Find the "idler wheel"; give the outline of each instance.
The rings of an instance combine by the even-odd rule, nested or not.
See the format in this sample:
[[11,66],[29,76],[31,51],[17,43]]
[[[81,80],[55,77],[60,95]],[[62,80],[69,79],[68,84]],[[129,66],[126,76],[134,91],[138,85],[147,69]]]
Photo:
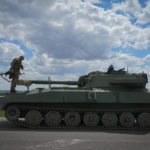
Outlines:
[[61,122],[61,116],[59,112],[54,111],[50,111],[46,114],[45,119],[45,121],[48,126],[58,126]]
[[42,117],[41,113],[37,110],[32,110],[30,111],[26,114],[25,121],[29,126],[34,127],[40,125],[41,121],[42,121]]
[[122,127],[128,128],[132,127],[135,123],[135,118],[133,114],[129,112],[125,112],[121,114],[120,117],[120,123]]
[[64,118],[66,126],[73,127],[75,127],[79,125],[80,121],[80,117],[79,113],[75,112],[68,112],[67,114],[66,112],[65,118]]
[[85,125],[89,127],[94,127],[98,125],[99,121],[99,117],[97,113],[93,112],[87,112],[84,116],[83,120]]
[[118,119],[116,113],[110,112],[106,112],[108,113],[104,113],[104,115],[102,117],[102,122],[104,126],[110,128],[111,127],[115,127],[117,125],[118,121]]
[[147,128],[150,127],[150,113],[141,113],[138,117],[138,122],[139,126],[143,128]]
[[16,107],[18,106],[11,106],[7,107],[7,109],[5,111],[5,116],[8,120],[13,121],[19,120],[18,119],[20,115],[20,110]]

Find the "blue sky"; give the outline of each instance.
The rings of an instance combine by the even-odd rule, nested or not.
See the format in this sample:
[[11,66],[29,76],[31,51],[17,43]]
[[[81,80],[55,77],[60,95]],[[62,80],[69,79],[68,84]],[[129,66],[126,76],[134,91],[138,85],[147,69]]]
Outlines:
[[[50,74],[52,79],[59,80],[77,80],[80,75],[86,74],[90,71],[95,70],[99,70],[106,71],[108,66],[112,63],[117,69],[122,67],[129,68],[129,72],[134,72],[138,73],[144,71],[150,76],[150,0],[71,0],[59,0],[57,1],[53,0],[49,1],[49,0],[42,1],[38,0],[26,1],[12,0],[14,1],[2,0],[0,2],[0,71],[4,71],[8,69],[12,59],[21,55],[25,55],[25,59],[24,63],[26,75],[25,75],[20,78],[29,79],[33,78],[36,79],[46,79]],[[10,85],[5,83],[6,82],[0,79],[0,89],[4,88],[9,89]]]
[[[98,2],[93,4],[97,5],[96,6],[104,8],[105,10],[110,9],[112,9],[112,4],[114,3],[118,3],[125,2],[125,0],[100,0],[98,4]],[[146,2],[149,0],[138,0],[139,3],[143,8],[146,7]]]

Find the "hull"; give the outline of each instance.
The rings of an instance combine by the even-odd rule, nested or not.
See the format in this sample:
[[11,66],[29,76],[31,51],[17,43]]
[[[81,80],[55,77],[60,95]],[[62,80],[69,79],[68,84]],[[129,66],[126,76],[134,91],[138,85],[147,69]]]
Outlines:
[[122,129],[150,129],[150,94],[148,89],[141,90],[137,89],[136,90],[102,89],[88,90],[82,89],[40,89],[36,89],[29,92],[19,92],[15,94],[9,94],[3,93],[0,98],[1,104],[1,109],[6,111],[5,115],[8,120],[16,123],[24,127],[33,128],[44,128],[42,127],[51,128],[85,128],[89,128]]
[[128,90],[129,91],[125,90],[124,91],[103,89],[88,90],[72,89],[36,89],[29,92],[19,92],[15,94],[8,94],[4,93],[1,95],[1,99],[5,99],[7,104],[12,102],[12,103],[16,102],[23,103],[23,102],[36,103],[40,102],[45,103],[144,103],[149,104],[150,102],[150,93],[148,89],[141,91],[136,90],[132,91]]

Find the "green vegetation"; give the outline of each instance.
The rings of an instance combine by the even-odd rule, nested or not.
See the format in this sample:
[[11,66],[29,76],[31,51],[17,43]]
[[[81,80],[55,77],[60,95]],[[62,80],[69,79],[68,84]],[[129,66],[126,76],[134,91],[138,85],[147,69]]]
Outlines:
[[4,117],[5,112],[4,111],[0,111],[0,117]]

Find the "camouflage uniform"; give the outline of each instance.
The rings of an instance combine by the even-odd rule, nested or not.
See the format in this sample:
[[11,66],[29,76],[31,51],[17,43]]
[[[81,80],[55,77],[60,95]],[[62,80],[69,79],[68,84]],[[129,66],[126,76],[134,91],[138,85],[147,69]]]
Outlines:
[[[20,58],[14,58],[11,64],[10,72],[12,72],[13,73],[11,87],[11,92],[15,92],[15,89],[16,85],[23,85],[27,86],[31,85],[31,81],[23,80],[19,80],[20,70],[21,69],[23,69],[22,60],[25,58],[22,56],[18,57]],[[22,59],[21,61],[20,57],[24,58]]]

